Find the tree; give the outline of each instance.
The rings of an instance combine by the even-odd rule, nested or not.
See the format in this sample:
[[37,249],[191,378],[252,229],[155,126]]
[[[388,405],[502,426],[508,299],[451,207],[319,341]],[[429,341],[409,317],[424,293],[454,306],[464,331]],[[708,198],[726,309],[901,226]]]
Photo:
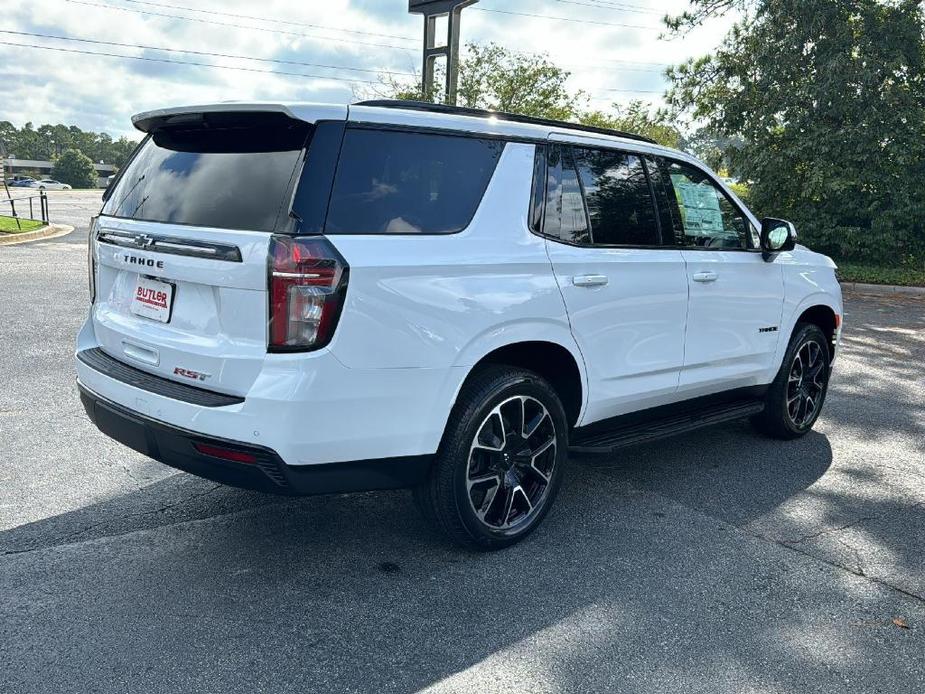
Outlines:
[[570,73],[554,64],[544,55],[518,53],[493,43],[482,46],[470,43],[460,68],[458,99],[459,105],[554,119],[567,120],[577,115],[584,96],[580,91],[572,93],[566,86]]
[[[586,100],[582,91],[571,92],[566,85],[571,73],[555,65],[545,55],[518,53],[493,43],[482,46],[470,42],[460,60],[457,96],[457,104],[464,107],[485,109],[560,120],[569,120],[577,117]],[[399,99],[424,100],[420,82],[413,85],[386,75],[383,80],[385,95]],[[444,93],[438,89],[431,99],[441,103]],[[438,74],[437,84],[441,84],[442,75]]]
[[[537,117],[579,122],[583,124],[641,134],[667,146],[678,147],[682,141],[681,131],[674,125],[669,111],[652,109],[651,105],[635,100],[625,107],[615,103],[612,112],[588,109],[588,95],[581,91],[571,92],[566,85],[571,72],[554,65],[546,55],[517,53],[492,43],[482,46],[470,42],[460,63],[459,85],[457,102],[461,106],[513,113]],[[381,88],[374,90],[375,96],[405,100],[425,100],[419,79],[414,83],[383,74]],[[442,102],[444,95],[440,90],[431,96],[432,101]],[[436,81],[442,84],[444,76],[438,63]]]
[[699,127],[685,138],[685,147],[703,161],[712,169],[718,172],[724,171],[729,175],[741,178],[747,178],[747,172],[739,170],[736,160],[736,153],[743,146],[744,142],[741,137],[729,137],[718,134],[706,127]]
[[0,138],[4,141],[8,153],[19,159],[35,159],[42,160],[53,159],[66,149],[76,149],[94,161],[100,161],[121,167],[138,143],[123,136],[114,141],[108,134],[83,131],[75,126],[44,124],[35,129],[30,121],[19,130],[8,121],[0,121]]
[[68,184],[75,188],[94,188],[97,184],[97,174],[93,162],[89,157],[74,149],[68,149],[56,160],[52,174],[55,179]]
[[581,114],[579,120],[582,124],[613,129],[646,136],[665,146],[676,148],[681,147],[682,135],[666,110],[652,110],[650,105],[638,100],[634,100],[626,108],[618,104],[613,104],[614,113],[610,114],[600,111],[588,111]]
[[121,168],[138,145],[139,143],[123,136],[117,140],[112,142],[106,149],[106,156],[105,161],[114,165],[118,168]]
[[744,12],[715,53],[670,69],[669,104],[718,135],[741,139],[741,145],[728,151],[737,169],[753,182],[750,193],[755,206],[765,213],[792,218],[810,244],[837,257],[885,263],[925,262],[925,65],[925,18],[919,0],[693,0],[686,14],[667,20],[670,32],[682,33],[712,16],[736,9]]

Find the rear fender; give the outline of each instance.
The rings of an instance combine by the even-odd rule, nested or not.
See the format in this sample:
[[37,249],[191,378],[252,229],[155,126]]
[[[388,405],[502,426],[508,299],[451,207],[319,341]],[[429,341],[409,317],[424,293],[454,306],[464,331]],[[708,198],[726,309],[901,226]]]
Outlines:
[[456,385],[452,402],[454,406],[464,382],[472,372],[472,368],[487,356],[498,349],[525,342],[547,342],[563,348],[569,352],[577,364],[581,380],[582,400],[577,422],[581,422],[587,406],[588,396],[588,382],[584,359],[568,325],[555,321],[523,320],[496,325],[473,338],[459,353],[454,366],[453,372],[462,376]]

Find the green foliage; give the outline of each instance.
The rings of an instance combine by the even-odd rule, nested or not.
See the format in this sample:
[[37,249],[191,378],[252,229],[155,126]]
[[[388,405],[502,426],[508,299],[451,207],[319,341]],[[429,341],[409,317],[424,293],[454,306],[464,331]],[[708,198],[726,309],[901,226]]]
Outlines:
[[[466,107],[522,114],[530,116],[566,120],[576,118],[586,98],[582,92],[571,93],[565,85],[571,73],[553,64],[546,55],[518,53],[494,43],[483,45],[469,43],[460,60],[457,94],[457,104]],[[441,87],[445,80],[442,64],[438,64],[435,77],[436,92],[428,96],[423,94],[421,80],[409,83],[387,75],[382,77],[384,96],[398,99],[431,101],[442,104],[445,96]]]
[[670,69],[670,104],[717,135],[742,140],[724,153],[739,176],[754,182],[749,189],[752,203],[763,212],[792,219],[809,245],[838,257],[874,263],[911,266],[925,258],[925,20],[921,2],[911,0],[692,0],[688,15],[668,21],[670,29],[681,32],[711,16],[737,7],[745,12],[714,54]]
[[101,161],[121,168],[138,143],[123,136],[114,141],[107,133],[96,133],[83,131],[75,126],[55,125],[42,125],[36,129],[30,121],[18,130],[10,121],[0,121],[0,140],[5,145],[6,155],[22,159],[50,160],[66,149],[75,149],[81,152],[95,162]]
[[684,148],[693,153],[715,171],[725,170],[727,174],[741,178],[746,177],[746,173],[736,169],[735,162],[733,161],[736,150],[742,147],[743,141],[740,137],[729,137],[718,134],[705,127],[700,127],[684,138]]
[[[570,92],[567,83],[571,73],[551,62],[547,55],[518,53],[493,43],[482,46],[470,42],[460,62],[457,103],[461,106],[513,113],[536,117],[578,122],[599,127],[612,128],[645,135],[665,145],[677,147],[682,137],[665,110],[654,111],[645,102],[635,101],[624,107],[614,104],[612,112],[588,109],[588,95],[581,91]],[[414,84],[384,74],[381,89],[376,91],[377,96],[410,100],[429,100],[440,103],[445,98],[441,90],[426,99],[419,79]],[[437,85],[443,84],[444,76],[438,63]]]
[[582,101],[583,96],[581,92],[572,93],[565,85],[571,73],[556,66],[544,55],[518,53],[493,43],[482,46],[470,43],[460,66],[457,103],[462,106],[475,107],[539,117],[567,120],[576,116]]
[[851,263],[839,263],[837,274],[841,281],[859,283],[925,287],[925,266],[911,267],[889,267]]
[[746,10],[753,4],[750,0],[690,0],[691,7],[677,16],[667,16],[664,21],[671,32],[676,33],[683,33],[699,26],[709,19],[720,16],[733,9]]
[[28,218],[19,218],[19,222],[17,225],[17,219],[13,217],[4,215],[0,215],[0,233],[23,233],[29,231],[33,231],[44,226],[44,222],[32,220]]
[[633,100],[629,105],[624,107],[615,103],[612,107],[615,111],[611,114],[600,111],[587,111],[581,114],[578,119],[582,124],[619,130],[648,137],[663,145],[674,148],[680,148],[682,137],[681,133],[665,110],[652,110],[650,105],[638,100]]
[[67,183],[75,188],[95,188],[97,183],[97,174],[92,160],[77,150],[73,149],[68,149],[56,160],[52,174],[53,178],[63,183]]
[[733,183],[728,186],[742,201],[751,207],[750,202],[750,189],[748,185],[744,183]]

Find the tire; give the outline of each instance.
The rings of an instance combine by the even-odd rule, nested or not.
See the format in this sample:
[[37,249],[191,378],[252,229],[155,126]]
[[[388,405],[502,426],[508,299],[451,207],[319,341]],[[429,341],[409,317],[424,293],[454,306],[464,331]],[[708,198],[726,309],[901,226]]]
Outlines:
[[568,451],[568,423],[560,399],[548,382],[536,373],[513,367],[492,365],[479,369],[464,385],[452,411],[439,449],[427,481],[413,493],[423,515],[457,545],[474,550],[495,550],[515,544],[535,530],[547,514],[560,488]]
[[798,323],[795,329],[779,371],[767,392],[764,411],[752,418],[753,425],[763,433],[777,439],[790,440],[802,437],[810,431],[817,420],[824,404],[831,372],[829,342],[820,328],[814,324]]

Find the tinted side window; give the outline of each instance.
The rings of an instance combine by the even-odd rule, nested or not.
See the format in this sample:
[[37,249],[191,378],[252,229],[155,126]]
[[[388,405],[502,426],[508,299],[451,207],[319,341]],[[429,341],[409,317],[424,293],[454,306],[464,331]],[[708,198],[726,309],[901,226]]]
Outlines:
[[667,177],[664,183],[672,189],[676,212],[680,220],[683,232],[677,241],[683,246],[713,249],[745,249],[749,247],[748,237],[751,233],[751,224],[714,183],[706,173],[694,166],[668,160],[664,169]]
[[592,243],[604,245],[658,245],[660,237],[653,199],[640,156],[609,150],[575,148],[575,158],[589,217]]
[[321,121],[316,124],[303,164],[300,182],[293,201],[292,210],[299,220],[298,232],[305,234],[320,234],[323,230],[341,146],[345,130],[345,124],[341,121]]
[[554,145],[549,148],[548,157],[544,234],[565,242],[583,244],[590,243],[589,227],[578,176],[570,149]]
[[504,147],[504,142],[460,136],[356,128],[346,130],[324,231],[336,234],[441,234],[458,232],[469,224],[477,209]]

